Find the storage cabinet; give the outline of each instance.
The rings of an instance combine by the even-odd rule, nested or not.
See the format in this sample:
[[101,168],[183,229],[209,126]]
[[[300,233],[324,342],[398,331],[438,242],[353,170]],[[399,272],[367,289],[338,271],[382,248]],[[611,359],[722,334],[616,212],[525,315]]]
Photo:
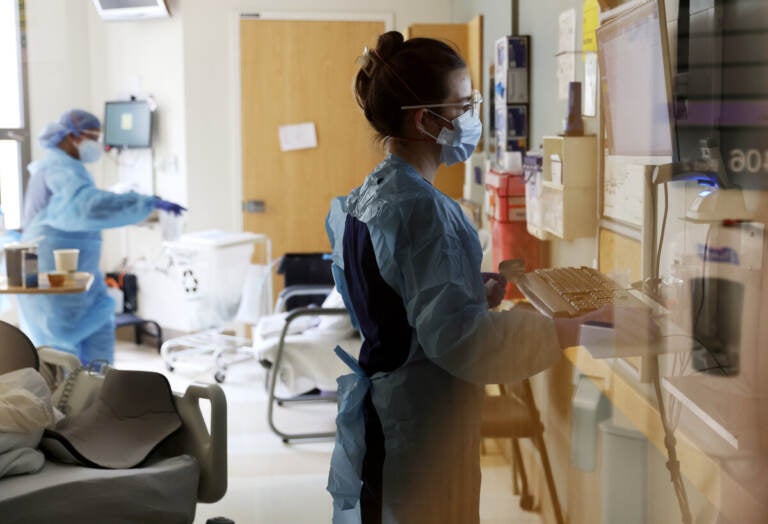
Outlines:
[[555,136],[545,136],[543,140],[542,172],[539,180],[528,182],[533,189],[526,192],[527,206],[536,211],[529,218],[529,232],[540,238],[552,235],[564,240],[594,236],[597,219],[597,183],[596,136],[571,137]]

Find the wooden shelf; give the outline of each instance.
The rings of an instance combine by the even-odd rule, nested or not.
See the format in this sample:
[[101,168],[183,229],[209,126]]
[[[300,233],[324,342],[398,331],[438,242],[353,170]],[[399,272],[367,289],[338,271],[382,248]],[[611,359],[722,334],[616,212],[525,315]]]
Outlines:
[[88,290],[94,282],[94,275],[91,273],[81,273],[76,273],[76,276],[67,278],[62,286],[58,287],[51,287],[48,281],[47,273],[40,273],[38,276],[39,287],[34,288],[30,288],[19,286],[8,286],[4,279],[0,284],[0,294],[67,294],[82,293]]

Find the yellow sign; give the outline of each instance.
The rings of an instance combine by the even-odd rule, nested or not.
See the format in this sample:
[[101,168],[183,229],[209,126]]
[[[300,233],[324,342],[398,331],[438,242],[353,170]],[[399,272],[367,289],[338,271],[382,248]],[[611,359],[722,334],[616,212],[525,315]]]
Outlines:
[[583,53],[593,52],[597,52],[596,31],[599,24],[599,15],[600,11],[598,3],[598,0],[584,0],[583,7],[583,38],[582,49]]

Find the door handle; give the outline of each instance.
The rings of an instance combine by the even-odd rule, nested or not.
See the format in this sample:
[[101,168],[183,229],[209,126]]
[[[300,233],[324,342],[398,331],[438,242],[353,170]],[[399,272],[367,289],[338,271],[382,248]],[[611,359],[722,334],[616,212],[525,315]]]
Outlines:
[[28,133],[16,131],[5,131],[0,133],[0,137],[12,140],[19,141],[23,141],[27,139]]
[[262,200],[245,200],[242,204],[242,211],[245,213],[265,213],[265,202]]

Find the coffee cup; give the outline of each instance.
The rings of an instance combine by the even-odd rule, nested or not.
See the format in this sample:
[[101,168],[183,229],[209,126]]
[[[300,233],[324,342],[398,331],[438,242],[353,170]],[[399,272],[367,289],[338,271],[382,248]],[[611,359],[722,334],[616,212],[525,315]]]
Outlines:
[[79,249],[56,249],[53,250],[55,266],[56,271],[71,273],[77,272],[78,266]]
[[62,287],[66,281],[67,273],[58,271],[47,272],[47,278],[51,287]]

